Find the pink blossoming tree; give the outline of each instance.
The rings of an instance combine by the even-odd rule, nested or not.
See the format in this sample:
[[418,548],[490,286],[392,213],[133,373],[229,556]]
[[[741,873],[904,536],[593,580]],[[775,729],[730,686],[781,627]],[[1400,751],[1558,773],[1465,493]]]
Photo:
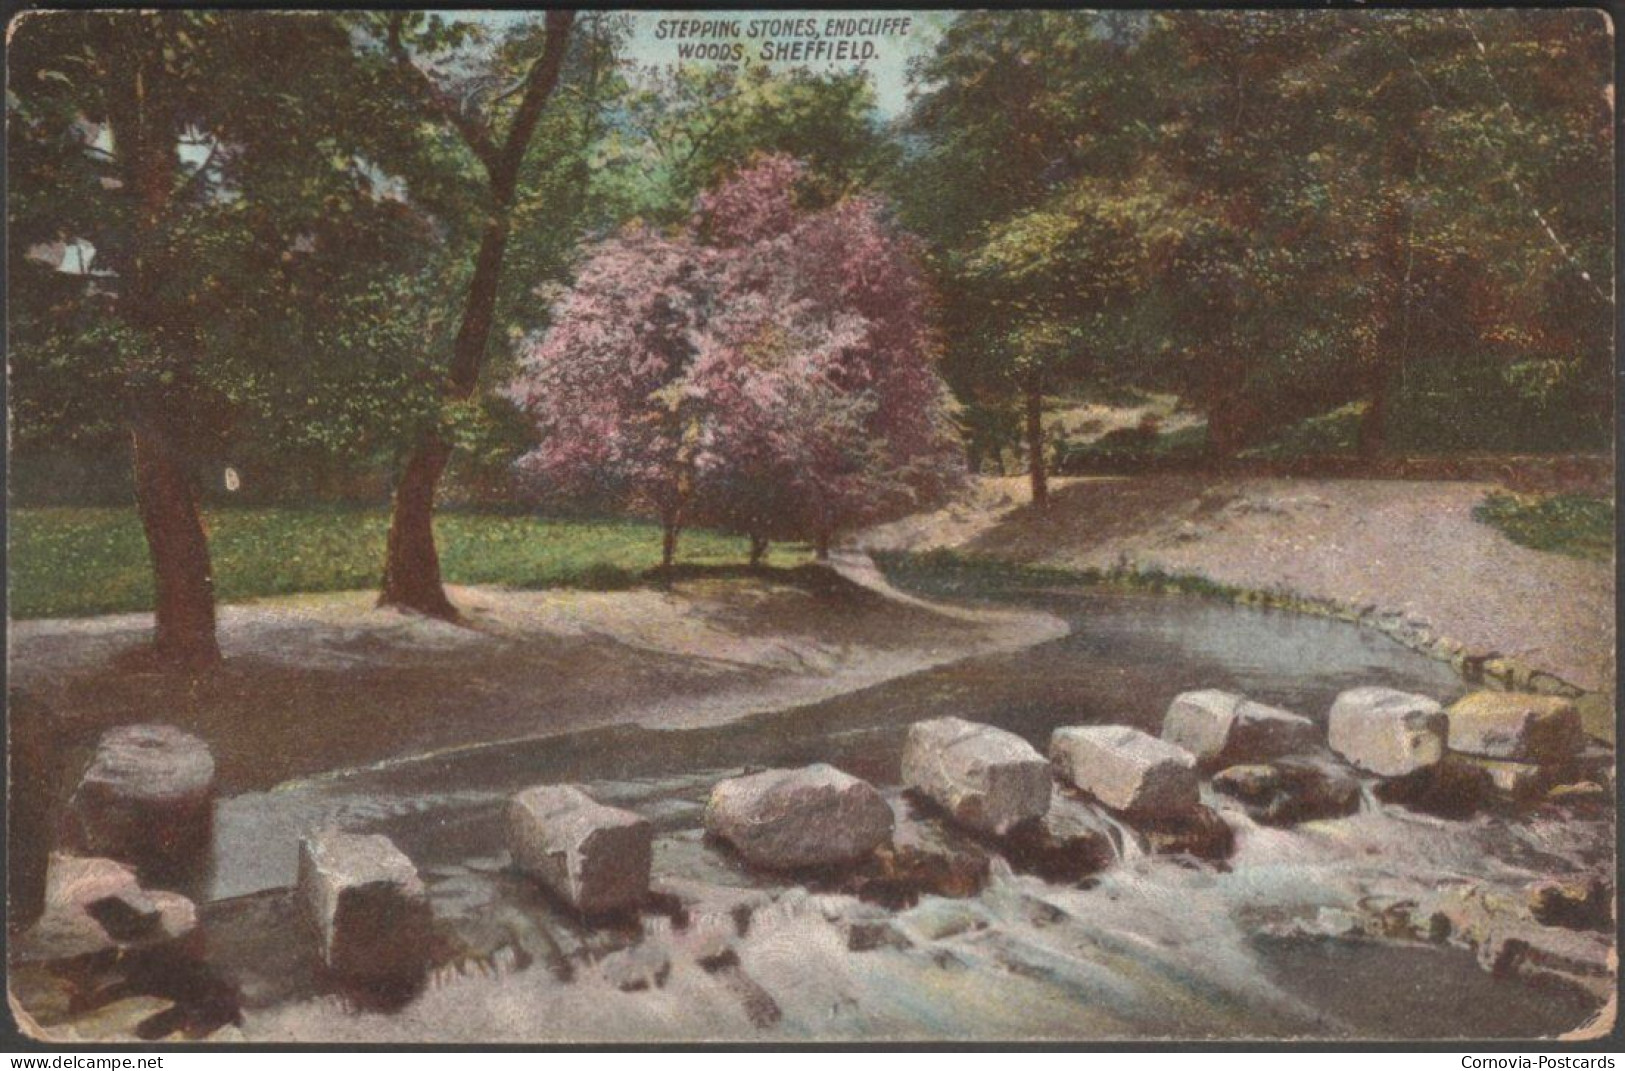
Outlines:
[[929,294],[917,267],[913,243],[886,224],[881,203],[853,197],[823,210],[807,211],[796,202],[801,167],[789,158],[768,156],[701,196],[692,223],[681,236],[661,236],[636,227],[593,248],[568,294],[555,306],[552,328],[526,348],[512,394],[536,421],[541,444],[520,463],[544,494],[614,502],[658,515],[665,529],[664,564],[671,565],[681,526],[696,520],[751,535],[753,561],[772,539],[810,539],[823,556],[840,530],[932,506],[964,478],[963,463],[947,413],[949,397],[933,366],[937,343],[929,327]]

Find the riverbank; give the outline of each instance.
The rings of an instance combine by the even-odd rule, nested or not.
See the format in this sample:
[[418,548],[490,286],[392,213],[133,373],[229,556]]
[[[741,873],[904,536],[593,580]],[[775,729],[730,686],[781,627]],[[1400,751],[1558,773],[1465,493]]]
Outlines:
[[157,721],[198,733],[214,749],[222,794],[268,788],[292,778],[474,746],[624,724],[666,729],[714,724],[759,711],[810,703],[969,656],[1036,644],[1065,634],[1065,623],[1042,614],[941,608],[892,592],[875,576],[855,583],[826,568],[697,571],[668,586],[613,592],[456,587],[450,590],[468,623],[454,625],[376,607],[374,593],[361,591],[277,598],[221,607],[219,633],[226,662],[201,678],[156,669],[138,657],[153,624],[147,614],[12,622],[9,684],[48,719],[53,737],[84,749],[109,725]]
[[[1172,476],[1057,479],[1047,512],[1027,506],[1024,479],[984,479],[971,495],[947,509],[873,530],[859,540],[865,549],[915,552],[939,548],[1006,562],[1096,573],[1131,572],[1181,575],[1269,597],[1266,601],[1345,616],[1379,626],[1398,639],[1522,687],[1560,688],[1614,695],[1614,581],[1611,563],[1582,560],[1521,547],[1471,515],[1494,485],[1468,482],[1205,478]],[[1611,700],[1599,720],[1611,722]]]

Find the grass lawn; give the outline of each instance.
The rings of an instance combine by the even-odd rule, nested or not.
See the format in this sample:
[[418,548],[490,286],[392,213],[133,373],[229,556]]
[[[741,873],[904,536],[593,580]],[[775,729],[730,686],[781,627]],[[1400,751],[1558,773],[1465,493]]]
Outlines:
[[1609,561],[1613,552],[1614,526],[1614,503],[1609,499],[1581,494],[1525,495],[1495,492],[1474,509],[1475,519],[1495,527],[1515,542],[1534,548],[1594,560]]
[[[388,513],[379,507],[221,508],[206,513],[218,597],[223,603],[276,594],[370,588],[377,583],[383,563]],[[10,610],[12,618],[63,617],[151,609],[153,597],[150,561],[138,517],[132,508],[29,508],[12,510],[9,517]],[[627,520],[556,520],[528,516],[446,512],[437,517],[436,530],[444,577],[451,583],[487,583],[529,588],[557,586],[609,589],[631,586],[660,559],[660,530],[651,523]],[[747,556],[746,540],[698,530],[683,533],[679,558],[684,564],[742,564]],[[775,547],[773,564],[799,564],[808,557],[804,547]]]

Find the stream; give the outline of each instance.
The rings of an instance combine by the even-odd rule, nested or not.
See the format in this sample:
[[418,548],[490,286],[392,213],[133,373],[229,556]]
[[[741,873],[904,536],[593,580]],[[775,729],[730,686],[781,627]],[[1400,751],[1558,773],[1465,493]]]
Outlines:
[[[1224,688],[1322,720],[1340,690],[1382,684],[1452,701],[1467,689],[1449,667],[1348,623],[1183,597],[1097,590],[1009,589],[987,601],[1051,612],[1071,624],[1069,636],[1015,653],[968,659],[824,702],[702,729],[659,731],[630,726],[463,751],[287,784],[220,802],[213,869],[196,889],[210,933],[210,960],[239,990],[250,1040],[741,1040],[1194,1037],[1470,1038],[1547,1036],[1576,1028],[1598,1009],[1595,993],[1551,979],[1490,975],[1469,950],[1445,943],[1348,939],[1326,920],[1459,882],[1512,891],[1546,875],[1612,870],[1612,823],[1557,814],[1481,815],[1455,822],[1369,801],[1358,815],[1283,829],[1261,827],[1204,783],[1204,797],[1237,831],[1237,852],[1226,865],[1146,855],[1126,839],[1117,864],[1081,883],[1051,883],[994,860],[992,880],[977,896],[884,909],[902,939],[872,950],[849,950],[839,926],[863,906],[752,872],[699,836],[710,785],[747,768],[829,762],[895,795],[903,736],[913,720],[950,714],[1011,729],[1044,750],[1051,730],[1064,724],[1120,722],[1157,732],[1170,699],[1189,688]],[[692,918],[755,912],[736,936],[741,966],[713,977],[682,958],[694,923],[653,912],[617,930],[588,929],[508,869],[500,819],[505,798],[532,783],[578,781],[599,801],[639,811],[656,827],[655,874],[700,903]],[[446,940],[428,988],[403,1009],[359,1008],[321,980],[308,941],[286,938],[300,923],[291,893],[301,833],[325,825],[390,835],[422,870]],[[603,981],[592,966],[614,951],[646,943],[671,953],[670,981],[628,994]]]

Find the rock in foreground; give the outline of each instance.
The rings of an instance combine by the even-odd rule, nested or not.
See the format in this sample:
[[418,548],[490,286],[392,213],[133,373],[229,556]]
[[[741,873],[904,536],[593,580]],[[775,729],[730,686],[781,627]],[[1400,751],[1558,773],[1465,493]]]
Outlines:
[[1132,815],[1165,815],[1189,810],[1199,802],[1195,758],[1181,747],[1126,726],[1074,726],[1057,729],[1051,737],[1050,754],[1064,778],[1108,807]]
[[1465,696],[1449,709],[1448,745],[1452,750],[1481,757],[1532,763],[1559,763],[1573,758],[1585,748],[1585,737],[1576,704],[1567,698],[1503,692],[1481,691]]
[[200,738],[168,725],[133,725],[111,729],[103,735],[71,803],[83,849],[89,853],[116,859],[143,868],[186,868],[200,861],[208,850],[212,827],[215,765],[210,751]]
[[299,887],[308,914],[318,933],[323,962],[330,970],[351,980],[410,985],[423,975],[432,934],[432,915],[425,887],[414,865],[387,837],[325,830],[305,838],[301,844]]
[[1183,693],[1174,699],[1165,717],[1161,738],[1191,753],[1205,770],[1236,764],[1259,762],[1316,748],[1320,742],[1315,725],[1305,717],[1228,692],[1210,689]]
[[652,829],[650,823],[635,813],[602,805],[573,785],[544,785],[525,790],[510,800],[507,813],[508,844],[516,865],[574,908],[590,916],[635,907],[648,894],[652,859]]
[[1015,734],[986,725],[951,717],[915,722],[909,729],[902,759],[902,778],[904,785],[919,792],[944,809],[956,822],[985,833],[1002,834],[1019,824],[1042,816],[1049,806],[1051,786],[1049,763],[1029,744]]
[[795,769],[773,769],[724,781],[714,787],[705,814],[706,832],[730,844],[748,863],[770,869],[789,870],[847,865],[868,856],[890,839],[893,827],[893,812],[873,786],[823,763]]
[[1440,704],[1430,698],[1383,687],[1362,687],[1342,692],[1334,702],[1329,715],[1328,738],[1331,749],[1357,768],[1386,778],[1407,777],[1437,765],[1444,757],[1449,724]]

